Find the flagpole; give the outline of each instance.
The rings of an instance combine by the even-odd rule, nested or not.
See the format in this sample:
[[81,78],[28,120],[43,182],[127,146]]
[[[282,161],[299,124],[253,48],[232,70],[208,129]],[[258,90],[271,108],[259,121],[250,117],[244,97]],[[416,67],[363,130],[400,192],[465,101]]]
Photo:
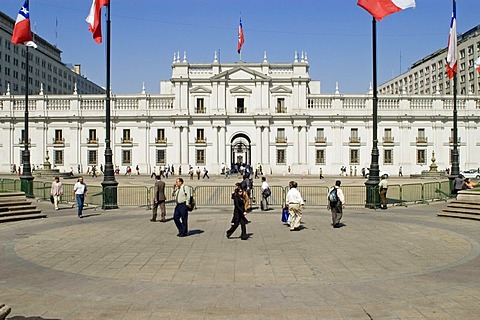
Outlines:
[[112,160],[113,156],[111,146],[111,119],[110,115],[111,99],[110,95],[111,93],[110,74],[111,68],[110,58],[111,52],[111,35],[110,2],[109,0],[107,7],[107,30],[106,53],[106,115],[105,119],[106,125],[105,154],[105,164],[104,179],[102,183],[103,191],[103,198],[102,209],[118,209],[117,198],[117,189],[118,183],[115,179],[113,164]]
[[26,64],[25,62],[26,67],[25,92],[25,101],[24,124],[24,150],[22,155],[23,163],[22,173],[20,177],[21,181],[21,190],[25,193],[26,197],[32,198],[34,197],[33,190],[33,182],[34,178],[31,172],[30,156],[29,145],[29,112],[28,108],[29,92],[29,47],[25,45],[26,49],[26,55],[25,53]]
[[377,45],[376,40],[376,21],[374,17],[372,17],[372,57],[373,63],[372,67],[373,75],[372,79],[373,85],[373,137],[372,144],[373,142],[371,157],[371,162],[369,172],[369,179],[365,182],[366,190],[366,208],[375,209],[379,207],[379,196],[377,187],[380,180],[379,177],[379,166],[378,159],[379,161],[378,139],[377,135],[378,117],[377,113],[378,109],[377,82],[377,56],[376,49]]
[[460,174],[459,163],[458,139],[458,132],[457,97],[457,74],[455,73],[453,80],[453,137],[453,144],[452,157],[451,176],[453,179]]
[[[454,0],[452,1],[453,7],[452,20],[451,29],[449,37],[449,51],[451,44],[451,37],[455,38],[454,39],[453,50],[454,50],[453,55],[455,62],[454,66],[451,66],[453,74],[453,141],[453,148],[451,158],[451,171],[449,179],[450,180],[451,190],[453,190],[454,186],[454,179],[460,174],[459,161],[458,138],[458,128],[457,95],[457,71],[455,65],[458,64],[458,60],[456,56],[457,52],[456,24],[456,1]],[[454,25],[455,27],[452,35],[452,29]],[[447,61],[447,70],[449,68],[448,63],[450,62]],[[447,59],[448,60],[448,55],[450,52],[447,55]]]

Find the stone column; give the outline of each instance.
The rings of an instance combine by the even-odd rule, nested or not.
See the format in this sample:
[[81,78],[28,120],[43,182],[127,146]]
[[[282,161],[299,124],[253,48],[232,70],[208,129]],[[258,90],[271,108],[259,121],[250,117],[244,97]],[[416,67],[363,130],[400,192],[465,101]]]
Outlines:
[[[294,154],[293,164],[297,164],[301,161],[299,161],[300,149],[302,148],[299,148],[299,141],[300,135],[299,137],[299,132],[301,129],[302,128],[298,126],[294,126],[293,129],[294,132],[293,137],[293,146],[294,146],[293,150],[297,149],[295,153]],[[287,152],[287,156],[288,158],[288,154]],[[287,164],[288,166],[288,162],[287,160]]]
[[262,138],[262,133],[263,127],[256,127],[256,148],[255,157],[256,155],[255,161],[256,162],[252,163],[253,167],[256,168],[258,163],[263,163],[263,156],[264,142]]
[[262,153],[263,151],[263,159],[262,166],[265,166],[265,164],[269,164],[272,160],[270,158],[270,137],[269,132],[270,130],[268,126],[264,127],[263,126],[263,131],[262,136],[263,136],[262,140],[263,148]]
[[218,150],[219,158],[219,163],[223,163],[226,165],[230,166],[230,164],[227,164],[226,161],[226,154],[227,150],[226,143],[226,128],[225,126],[221,126],[220,128],[219,126],[219,152]]
[[188,128],[186,127],[179,127],[179,131],[178,135],[180,143],[179,149],[176,151],[181,153],[181,161],[180,159],[181,164],[186,166],[187,167],[183,169],[188,169],[189,161],[189,147],[188,132]]

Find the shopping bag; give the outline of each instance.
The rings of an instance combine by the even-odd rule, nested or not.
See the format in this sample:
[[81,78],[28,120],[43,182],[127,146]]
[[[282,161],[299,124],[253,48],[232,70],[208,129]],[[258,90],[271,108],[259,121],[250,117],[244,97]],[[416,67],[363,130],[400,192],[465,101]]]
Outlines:
[[289,216],[289,212],[287,208],[283,208],[282,211],[282,222],[284,223],[288,223]]

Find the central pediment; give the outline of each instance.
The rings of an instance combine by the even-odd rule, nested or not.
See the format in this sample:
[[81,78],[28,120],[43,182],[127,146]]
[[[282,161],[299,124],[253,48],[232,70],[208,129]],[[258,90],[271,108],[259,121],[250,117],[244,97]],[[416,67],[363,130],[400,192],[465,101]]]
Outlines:
[[271,79],[270,77],[263,74],[259,72],[243,66],[238,66],[220,73],[210,78],[211,81],[220,80],[241,80],[266,81],[270,81]]

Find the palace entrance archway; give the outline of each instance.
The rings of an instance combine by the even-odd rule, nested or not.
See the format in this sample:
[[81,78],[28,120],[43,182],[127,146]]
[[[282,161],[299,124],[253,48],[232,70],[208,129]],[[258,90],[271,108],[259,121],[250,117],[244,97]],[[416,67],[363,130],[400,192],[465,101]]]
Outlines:
[[231,153],[230,151],[231,159],[230,157],[231,163],[231,168],[234,169],[237,163],[237,168],[242,164],[251,164],[251,157],[252,159],[251,150],[251,140],[246,134],[242,133],[238,133],[233,136],[231,140]]

